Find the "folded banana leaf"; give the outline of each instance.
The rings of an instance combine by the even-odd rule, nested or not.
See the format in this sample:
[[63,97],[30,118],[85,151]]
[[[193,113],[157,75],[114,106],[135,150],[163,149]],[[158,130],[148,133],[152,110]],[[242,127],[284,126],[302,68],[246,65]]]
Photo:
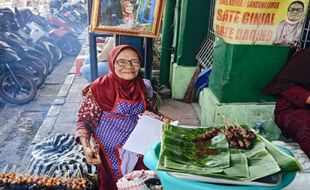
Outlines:
[[183,171],[185,173],[198,174],[202,175],[211,174],[222,173],[223,171],[223,169],[219,168],[213,168],[201,167],[194,165],[189,164],[185,164],[179,163],[169,159],[168,157],[164,157],[164,168],[167,168],[162,170],[171,171],[175,171],[177,170],[181,172]]
[[248,166],[249,174],[248,178],[244,178],[243,180],[247,181],[251,181],[257,179],[279,172],[281,170],[276,161],[270,153],[266,150],[265,145],[259,138],[257,138],[253,141],[254,145],[251,149],[247,150],[241,150],[245,155],[248,162]]
[[[215,137],[202,149],[195,144],[197,143],[193,143],[193,139],[199,137],[203,131],[202,129],[194,130],[195,129],[180,130],[179,127],[170,126],[166,126],[163,130],[164,130],[162,138],[163,144],[164,144],[162,152],[172,160],[181,163],[185,164],[189,164],[203,167],[222,168],[226,168],[230,166],[230,162],[228,142],[224,134],[220,134]],[[200,152],[207,154],[207,156],[198,156],[197,153]]]
[[303,170],[302,167],[295,157],[291,156],[290,156],[286,154],[280,150],[273,144],[263,137],[259,135],[258,134],[259,140],[260,138],[265,145],[268,151],[274,158],[277,162],[280,168],[281,168],[281,172],[288,172],[301,171]]
[[[253,142],[252,148],[247,150],[241,149],[235,149],[229,148],[226,136],[220,133],[211,139],[210,143],[206,143],[203,150],[192,140],[195,139],[205,132],[210,130],[213,128],[185,128],[169,125],[165,125],[163,128],[161,148],[157,169],[165,171],[187,173],[198,175],[246,181],[251,181],[260,178],[282,171],[300,171],[301,168],[299,163],[292,157],[288,156],[265,139],[257,135],[257,137]],[[216,154],[207,154],[203,156],[197,156],[199,151],[211,152],[215,150]]]
[[[200,149],[195,142],[194,144],[192,140],[198,137],[207,130],[211,129],[201,128],[194,129],[188,128],[182,128],[169,125],[163,126],[163,133],[161,146],[161,150],[159,162],[157,169],[168,171],[176,171],[194,174],[203,175],[207,175],[218,176],[215,174],[219,174],[223,173],[223,169],[230,167],[230,156],[228,143],[225,135],[221,134],[216,136],[205,146],[203,150],[198,150]],[[209,150],[212,154],[205,156],[200,157],[196,155],[198,151],[205,151],[207,154]],[[214,154],[213,153],[218,150],[221,150]],[[229,176],[228,176],[228,178],[234,178]]]
[[235,177],[240,178],[247,178],[249,177],[248,164],[245,154],[242,153],[241,150],[235,149],[231,149],[230,152],[230,162],[232,167],[227,168],[223,170],[224,175],[227,176]]

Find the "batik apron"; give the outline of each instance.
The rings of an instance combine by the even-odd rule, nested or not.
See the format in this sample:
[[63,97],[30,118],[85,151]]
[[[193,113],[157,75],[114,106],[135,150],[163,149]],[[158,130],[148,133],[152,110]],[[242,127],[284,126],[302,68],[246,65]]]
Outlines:
[[[117,95],[115,103],[111,111],[103,111],[100,121],[99,125],[96,129],[95,133],[97,142],[99,142],[101,150],[105,159],[104,159],[107,163],[102,164],[107,164],[110,169],[114,175],[112,176],[114,181],[115,181],[122,176],[122,169],[121,171],[122,162],[126,162],[127,171],[132,170],[135,166],[138,160],[137,155],[133,158],[133,153],[127,152],[120,148],[124,144],[135,127],[138,121],[138,115],[144,112],[146,105],[145,98],[143,93],[141,93],[142,99],[137,101],[122,99]],[[119,159],[122,158],[123,160]]]

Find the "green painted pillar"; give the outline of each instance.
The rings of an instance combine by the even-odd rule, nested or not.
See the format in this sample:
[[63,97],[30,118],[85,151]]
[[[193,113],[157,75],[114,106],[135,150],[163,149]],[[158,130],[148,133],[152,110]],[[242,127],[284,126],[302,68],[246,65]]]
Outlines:
[[[173,52],[175,55],[178,45],[178,36],[180,21],[181,5],[181,0],[176,0],[175,12],[174,23],[174,27],[173,44],[173,48],[174,52]],[[176,61],[176,56],[174,56],[172,62],[175,63]]]
[[174,14],[175,10],[176,0],[167,0],[166,3],[165,8],[163,25],[162,32],[163,37],[162,40],[161,52],[160,61],[160,68],[159,83],[162,85],[167,85],[169,82],[170,65],[172,44],[173,36],[173,30]]
[[194,0],[196,1],[188,0],[183,0],[179,3],[181,3],[181,7],[179,16],[178,37],[177,48],[176,57],[177,55],[176,61],[178,65],[189,66],[196,66],[197,62],[195,58],[202,43],[206,37],[208,30],[208,25],[210,9],[210,5],[211,1],[207,0]]
[[210,9],[211,1],[207,0],[197,0],[193,1],[187,0],[177,0],[176,9],[176,17],[174,39],[173,46],[174,44],[174,57],[171,75],[170,80],[171,78],[172,99],[183,99],[186,90],[196,68],[197,64],[196,56],[199,51],[201,46],[205,39],[208,32],[209,24]]

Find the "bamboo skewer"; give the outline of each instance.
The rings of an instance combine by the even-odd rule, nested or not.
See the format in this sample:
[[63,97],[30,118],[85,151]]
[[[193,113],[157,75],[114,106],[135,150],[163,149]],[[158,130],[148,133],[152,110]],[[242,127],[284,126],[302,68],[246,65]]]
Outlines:
[[[0,173],[1,178],[0,179],[0,184],[11,185],[30,185],[35,184],[39,186],[40,187],[48,187],[46,188],[54,187],[65,186],[70,189],[75,190],[85,190],[87,186],[87,181],[83,178],[81,169],[79,168],[78,168],[76,176],[70,176],[69,170],[65,172],[63,177],[52,177],[56,174],[56,170],[50,169],[51,170],[44,172],[46,173],[42,176],[32,175],[23,175],[27,171],[25,170],[24,169],[23,173],[15,174],[16,169],[16,165],[14,165],[8,173],[4,173]],[[7,166],[2,170],[5,172],[7,171],[8,166]]]
[[236,120],[235,124],[237,127],[241,128],[241,126]]
[[15,172],[16,168],[16,165],[13,165],[9,173],[11,173]]
[[225,116],[223,116],[224,124],[225,129],[226,128],[230,126],[231,126],[231,125],[228,120]]
[[55,172],[56,174],[56,170],[55,169],[51,176],[52,177],[56,177]]
[[4,173],[5,173],[8,167],[8,165],[7,163],[2,171]]
[[82,173],[79,166],[77,176],[75,177],[80,178],[84,178],[82,177]]

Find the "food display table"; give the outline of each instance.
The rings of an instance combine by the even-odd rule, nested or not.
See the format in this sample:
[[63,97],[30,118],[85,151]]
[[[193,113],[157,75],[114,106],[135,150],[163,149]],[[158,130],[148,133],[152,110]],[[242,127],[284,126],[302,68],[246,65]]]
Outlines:
[[[191,180],[185,180],[180,178],[174,177],[163,171],[156,171],[158,175],[165,190],[189,190],[187,189],[196,190],[219,190],[217,189],[226,190],[232,190],[230,189],[239,190],[278,190],[282,189],[291,183],[294,179],[297,173],[295,172],[286,173],[282,174],[282,179],[280,183],[275,186],[268,186],[246,185],[235,185],[223,184],[209,183]],[[144,162],[148,168],[155,171],[158,161],[160,149],[160,142],[157,142],[144,156]],[[286,153],[292,155],[287,149],[280,147],[282,151]]]

